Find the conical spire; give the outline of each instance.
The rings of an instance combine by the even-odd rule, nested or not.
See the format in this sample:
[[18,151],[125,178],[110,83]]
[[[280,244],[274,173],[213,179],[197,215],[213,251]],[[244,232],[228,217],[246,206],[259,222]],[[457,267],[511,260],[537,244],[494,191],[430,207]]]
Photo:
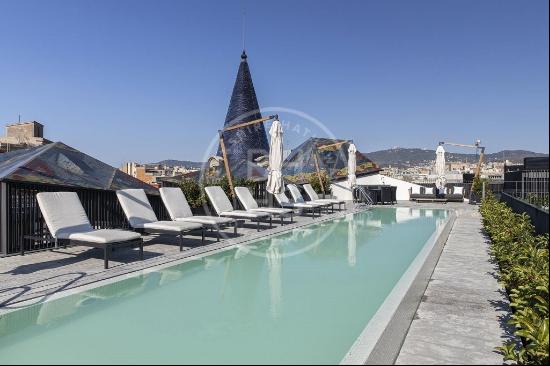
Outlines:
[[[259,156],[269,154],[269,145],[264,125],[258,124],[253,126],[235,130],[224,133],[225,145],[230,166],[234,177],[247,177],[247,163],[252,161]],[[255,92],[249,67],[248,65],[246,52],[243,50],[236,80],[234,86],[224,125],[224,128],[244,122],[262,118]],[[221,147],[218,150],[218,156],[222,156]]]

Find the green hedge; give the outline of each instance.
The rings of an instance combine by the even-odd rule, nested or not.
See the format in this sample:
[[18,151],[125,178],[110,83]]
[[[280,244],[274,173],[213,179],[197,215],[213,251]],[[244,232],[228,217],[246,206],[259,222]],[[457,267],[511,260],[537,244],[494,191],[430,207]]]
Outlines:
[[[316,172],[310,173],[302,173],[295,175],[290,175],[284,176],[285,181],[291,183],[298,184],[302,184],[307,183],[311,184],[314,191],[318,193],[322,193],[324,187],[325,194],[331,194],[331,179],[325,170],[320,171],[321,180],[319,180],[319,176]],[[322,188],[321,183],[323,186]]]
[[[183,192],[189,204],[193,208],[200,208],[207,204],[207,197],[204,188],[208,186],[221,186],[228,197],[231,197],[229,183],[227,177],[206,180],[199,182],[192,179],[185,179],[178,185]],[[239,186],[243,186],[251,188],[255,185],[255,182],[251,180],[237,178],[233,180],[233,184],[235,187]]]
[[515,328],[515,334],[521,338],[522,344],[519,348],[513,343],[508,343],[497,348],[504,354],[506,359],[522,364],[547,364],[549,360],[549,294],[548,290],[549,282],[549,269],[548,234],[536,236],[529,218],[526,214],[516,214],[505,204],[499,201],[490,194],[483,200],[480,210],[483,217],[484,227],[491,239],[492,252],[499,264],[502,279],[509,295],[514,313],[510,322]]
[[308,183],[311,184],[313,189],[318,193],[322,193],[324,188],[325,195],[326,194],[331,194],[331,182],[330,178],[326,172],[322,170],[320,175],[321,179],[319,179],[319,175],[315,174],[310,175],[308,178]]

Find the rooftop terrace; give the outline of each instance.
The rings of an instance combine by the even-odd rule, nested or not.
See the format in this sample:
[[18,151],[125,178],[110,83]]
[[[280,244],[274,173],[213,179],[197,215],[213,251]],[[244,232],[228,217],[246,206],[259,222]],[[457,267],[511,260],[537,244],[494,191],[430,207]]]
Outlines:
[[[509,304],[502,288],[497,281],[496,267],[489,254],[487,241],[481,230],[480,216],[476,206],[460,203],[441,204],[401,202],[399,207],[438,208],[454,209],[458,215],[456,220],[437,264],[404,342],[398,353],[384,352],[385,343],[392,343],[387,334],[382,337],[368,359],[368,363],[387,362],[389,356],[399,364],[502,363],[502,356],[495,352],[495,348],[512,335],[505,323],[510,314]],[[42,302],[64,291],[97,286],[100,281],[111,281],[142,270],[170,266],[186,260],[193,256],[237,245],[244,245],[253,240],[348,214],[354,211],[348,203],[348,209],[315,219],[299,216],[293,225],[278,226],[257,232],[254,225],[241,228],[238,238],[228,237],[217,243],[214,235],[207,238],[207,244],[202,247],[199,236],[186,236],[186,249],[180,252],[175,238],[164,235],[146,236],[145,261],[138,261],[137,251],[122,249],[113,253],[110,269],[104,270],[102,266],[102,251],[81,247],[72,247],[0,259],[0,312],[20,307],[22,304]]]

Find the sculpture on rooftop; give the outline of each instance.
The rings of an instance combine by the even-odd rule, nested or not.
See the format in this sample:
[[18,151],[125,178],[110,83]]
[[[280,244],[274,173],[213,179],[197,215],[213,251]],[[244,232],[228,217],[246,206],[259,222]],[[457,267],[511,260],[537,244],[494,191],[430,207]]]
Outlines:
[[[256,170],[257,165],[256,161],[259,157],[269,155],[269,145],[265,128],[263,122],[246,127],[224,132],[225,147],[232,175],[236,178],[248,178],[252,167]],[[236,125],[245,122],[261,119],[261,115],[245,51],[243,51],[237,75],[224,124],[224,128]],[[218,156],[222,156],[221,147],[218,147]]]

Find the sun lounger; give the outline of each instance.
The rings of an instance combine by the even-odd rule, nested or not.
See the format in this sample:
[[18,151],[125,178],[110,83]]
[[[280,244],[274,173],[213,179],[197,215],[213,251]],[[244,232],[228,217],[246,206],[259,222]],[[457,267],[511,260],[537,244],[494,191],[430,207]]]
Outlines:
[[157,217],[152,208],[143,189],[126,189],[116,191],[117,197],[128,220],[132,228],[137,231],[153,234],[155,233],[176,235],[179,239],[180,252],[183,250],[183,234],[189,232],[201,229],[202,241],[204,245],[204,226],[198,223],[174,221],[158,221]]
[[274,194],[274,196],[279,205],[283,208],[297,209],[303,212],[311,212],[314,219],[315,217],[315,213],[317,209],[320,217],[321,211],[322,206],[306,203],[301,203],[291,202],[284,192],[281,193]]
[[172,220],[175,221],[198,223],[203,225],[207,228],[214,229],[217,231],[217,239],[219,242],[220,234],[220,229],[225,227],[232,226],[234,227],[234,234],[237,235],[237,220],[228,217],[208,216],[194,216],[186,198],[184,194],[180,188],[175,187],[173,188],[160,188],[159,191],[164,204]]
[[61,244],[62,246],[71,245],[80,245],[103,249],[104,253],[104,269],[108,268],[109,257],[112,248],[126,246],[139,246],[140,259],[143,259],[143,242],[140,234],[130,231],[115,229],[94,229],[91,224],[76,192],[42,192],[37,194],[37,201],[49,231],[52,236],[56,241],[56,245]]
[[293,222],[293,210],[285,208],[265,207],[259,207],[256,201],[253,197],[248,188],[244,187],[236,187],[235,192],[239,200],[246,211],[259,212],[266,212],[280,217],[281,225],[284,225],[284,217],[290,216],[291,222]]
[[330,203],[323,202],[323,203],[319,202],[305,201],[297,186],[293,184],[288,184],[287,186],[292,197],[295,203],[306,203],[311,205],[315,205],[321,208],[321,209],[325,208],[327,209],[333,205]]
[[211,186],[204,189],[214,209],[219,216],[224,217],[230,217],[236,219],[255,221],[257,222],[257,230],[260,231],[260,221],[269,219],[270,227],[272,227],[272,215],[266,212],[260,212],[240,210],[235,210],[226,194],[220,186]]
[[445,196],[446,200],[450,202],[464,202],[464,187],[459,186],[456,186],[452,187],[452,193],[448,192]]
[[435,192],[435,188],[431,187],[414,186],[410,188],[409,189],[409,197],[410,201],[425,200],[434,200],[438,198]]
[[463,187],[458,187],[452,187],[452,194],[451,189],[446,187],[440,190],[434,187],[415,187],[409,188],[410,201],[425,202],[464,202],[464,196]]
[[341,210],[341,206],[344,204],[345,206],[345,200],[342,200],[330,198],[320,199],[315,191],[311,185],[312,184],[304,184],[303,187],[306,193],[309,197],[311,201],[309,202],[318,203],[329,203],[332,205],[332,209],[334,212],[334,205],[338,204],[338,209]]

